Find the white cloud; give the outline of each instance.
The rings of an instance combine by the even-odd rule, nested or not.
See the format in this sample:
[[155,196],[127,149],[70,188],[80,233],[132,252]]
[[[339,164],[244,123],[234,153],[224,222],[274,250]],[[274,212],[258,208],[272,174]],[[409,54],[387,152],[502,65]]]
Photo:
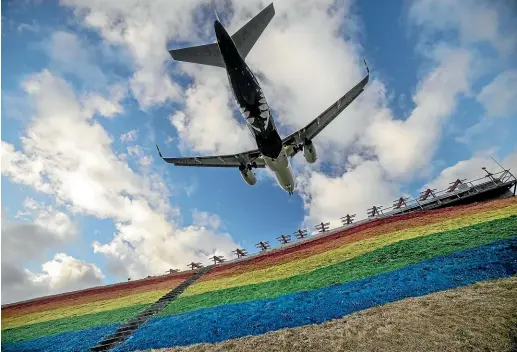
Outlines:
[[[169,191],[164,181],[150,169],[143,175],[134,172],[126,163],[114,154],[111,148],[112,140],[102,126],[82,109],[82,102],[77,98],[68,84],[48,71],[44,71],[30,77],[24,84],[26,92],[35,105],[36,114],[28,126],[25,135],[21,138],[22,150],[17,150],[10,144],[2,141],[2,173],[14,182],[30,185],[37,190],[54,196],[56,201],[66,205],[73,213],[113,219],[117,231],[107,243],[93,242],[94,252],[104,254],[108,259],[108,270],[123,277],[141,277],[161,272],[171,267],[182,267],[191,260],[206,261],[206,253],[232,250],[236,245],[228,234],[198,226],[179,228],[173,219],[179,215],[177,208],[172,208],[168,201]],[[127,152],[141,156],[142,149],[137,146]]]
[[73,223],[68,215],[59,211],[52,206],[39,203],[28,197],[24,202],[24,211],[18,212],[17,217],[24,220],[12,222],[2,210],[2,261],[16,262],[27,259],[42,259],[48,254],[48,250],[73,240],[77,234],[77,226]]
[[50,205],[45,205],[37,202],[29,197],[24,200],[24,207],[26,211],[17,213],[17,217],[29,215],[34,221],[34,224],[49,231],[49,233],[57,235],[60,239],[64,240],[71,236],[75,236],[78,231],[76,224],[72,222],[68,215],[59,211]]
[[24,267],[28,261],[40,262],[45,260],[51,252],[73,241],[77,236],[78,232],[77,225],[73,223],[69,216],[49,205],[37,202],[31,198],[27,198],[24,202],[24,211],[19,211],[16,217],[24,219],[23,221],[12,221],[2,210],[2,301],[6,303],[88,287],[101,284],[104,278],[100,270],[93,264],[82,261],[62,253],[55,254],[53,259],[42,264],[42,271],[34,273]]
[[57,31],[52,33],[51,37],[44,43],[45,48],[55,67],[60,72],[74,75],[80,78],[82,83],[99,89],[108,86],[110,80],[102,70],[94,63],[99,49],[83,40],[74,33],[62,31]]
[[401,179],[410,179],[414,171],[424,166],[433,157],[442,129],[445,119],[449,117],[456,107],[458,95],[468,91],[469,83],[468,78],[471,58],[469,52],[461,49],[446,49],[439,54],[440,60],[436,68],[427,75],[421,83],[413,99],[416,106],[406,120],[395,120],[390,111],[386,110],[379,115],[366,131],[363,141],[366,145],[373,147],[383,167],[391,176]]
[[182,91],[181,87],[166,74],[166,64],[172,60],[167,50],[170,39],[183,40],[197,40],[203,29],[196,24],[193,12],[204,1],[173,1],[161,0],[144,2],[136,0],[97,1],[83,0],[62,0],[61,3],[74,9],[78,17],[82,19],[84,25],[99,32],[107,44],[123,46],[131,58],[134,72],[130,80],[130,89],[142,108],[147,108],[153,105],[181,99]]
[[219,153],[223,154],[234,153],[256,148],[248,128],[234,119],[230,101],[233,97],[223,81],[225,71],[214,72],[214,69],[206,69],[202,68],[195,73],[196,85],[186,90],[186,107],[184,111],[179,111],[170,117],[171,122],[178,132],[181,149],[191,148],[199,153]]
[[211,214],[207,212],[199,211],[196,208],[192,213],[193,220],[193,224],[197,226],[205,226],[214,229],[218,229],[221,225],[221,220],[217,214]]
[[[469,45],[481,42],[486,42],[491,44],[503,54],[508,54],[516,49],[517,41],[517,36],[512,27],[515,27],[515,20],[510,18],[513,24],[506,32],[501,29],[502,18],[514,11],[511,4],[506,10],[504,2],[496,3],[491,1],[481,0],[419,0],[412,3],[409,12],[409,17],[414,24],[422,27],[425,32],[429,34],[442,33],[452,30],[462,45]],[[431,42],[432,36],[426,38]]]
[[395,198],[400,197],[399,186],[388,179],[383,169],[377,161],[365,161],[358,166],[350,169],[339,177],[331,177],[320,172],[313,171],[299,176],[300,191],[304,200],[307,213],[304,222],[311,227],[317,223],[330,221],[333,228],[341,225],[340,218],[348,214],[356,214],[356,219],[362,219],[366,217],[367,210],[373,206],[390,204]]
[[486,112],[489,117],[508,117],[517,112],[517,70],[509,70],[499,74],[492,82],[485,86],[477,96],[477,100],[484,105]]
[[138,157],[138,161],[141,166],[147,166],[151,165],[153,161],[153,157],[145,154],[143,149],[140,146],[137,145],[133,146],[129,146],[127,149],[129,155]]
[[35,273],[29,270],[14,266],[10,263],[2,263],[2,284],[4,288],[2,291],[2,300],[5,304],[33,298],[88,288],[94,286],[98,286],[103,284],[104,276],[95,264],[86,262],[67,255],[63,253],[57,253],[52,260],[46,262],[41,265],[41,272]]
[[110,94],[109,98],[105,98],[105,97],[98,94],[87,94],[82,98],[83,104],[85,110],[87,115],[93,115],[97,113],[104,117],[110,118],[123,112],[125,110],[121,104],[122,99],[124,99],[125,95],[125,88],[120,85],[114,85],[109,88]]
[[34,33],[36,33],[40,32],[41,29],[39,25],[33,20],[32,23],[20,23],[17,27],[17,31],[20,32],[26,31]]
[[120,137],[121,142],[127,143],[128,142],[134,141],[136,138],[137,133],[134,129],[122,134]]
[[63,253],[57,253],[52,260],[41,265],[42,273],[34,274],[31,273],[30,280],[38,284],[48,286],[52,292],[61,291],[69,291],[73,289],[85,288],[99,284],[103,281],[104,276],[95,264],[88,263],[84,261],[74,258]]

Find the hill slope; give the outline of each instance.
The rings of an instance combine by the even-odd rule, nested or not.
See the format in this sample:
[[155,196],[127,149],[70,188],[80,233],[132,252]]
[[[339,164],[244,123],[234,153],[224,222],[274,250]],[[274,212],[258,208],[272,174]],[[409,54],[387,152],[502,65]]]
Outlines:
[[[354,339],[345,338],[352,330],[356,312],[371,308],[365,331],[386,328],[377,319],[389,316],[402,316],[396,310],[407,306],[406,297],[423,297],[433,308],[427,310],[428,321],[422,316],[422,324],[431,324],[433,311],[439,312],[449,306],[460,307],[471,287],[461,288],[484,280],[488,291],[483,297],[493,295],[492,301],[507,302],[498,310],[493,310],[494,320],[507,328],[491,330],[508,334],[513,315],[509,314],[508,289],[514,294],[517,269],[517,198],[513,198],[406,215],[375,221],[347,230],[247,260],[215,267],[157,315],[136,331],[132,338],[115,349],[123,351],[191,345],[199,343],[224,343],[211,348],[225,350],[231,346],[238,350],[255,341],[277,350],[298,350],[301,345],[288,347],[286,336],[305,336],[308,345],[320,336],[337,342],[330,347],[343,346],[344,340],[353,343]],[[146,291],[150,299],[120,300],[128,303],[105,303],[105,298],[76,304],[67,300],[66,309],[42,303],[23,308],[9,307],[2,310],[2,346],[5,351],[34,350],[70,351],[92,346],[103,336],[116,329],[131,308],[150,303],[162,294],[152,289]],[[443,302],[448,294],[460,297],[449,305]],[[494,288],[492,280],[506,278]],[[456,320],[448,326],[461,326],[462,322]],[[340,328],[332,329],[329,324],[340,324]],[[359,338],[352,349],[361,347]],[[93,307],[97,313],[88,313],[88,307]],[[485,312],[473,309],[480,316]],[[459,318],[451,311],[452,317]]]

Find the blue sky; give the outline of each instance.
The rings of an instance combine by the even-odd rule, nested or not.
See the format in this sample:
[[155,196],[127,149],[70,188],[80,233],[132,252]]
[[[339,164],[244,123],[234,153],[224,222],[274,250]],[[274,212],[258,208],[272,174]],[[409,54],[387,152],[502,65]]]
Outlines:
[[[255,253],[255,243],[264,239],[276,244],[276,237],[323,220],[339,225],[339,217],[349,212],[363,215],[372,204],[388,206],[403,193],[415,195],[427,185],[447,185],[451,176],[474,178],[481,176],[479,168],[492,155],[510,167],[517,167],[517,140],[511,131],[516,131],[517,65],[509,59],[517,51],[516,24],[505,5],[481,1],[440,1],[432,5],[427,1],[338,1],[298,2],[294,8],[291,0],[275,2],[276,15],[246,60],[261,77],[266,97],[284,134],[301,127],[348,90],[365,74],[361,59],[366,56],[372,75],[365,93],[336,119],[316,140],[320,161],[308,166],[300,154],[292,160],[298,179],[298,191],[290,198],[265,171],[258,171],[258,183],[250,188],[235,169],[175,168],[157,157],[156,142],[166,156],[235,153],[255,147],[233,101],[224,69],[173,62],[166,49],[213,42],[211,13],[202,0],[170,2],[64,0],[60,2],[11,2],[2,7],[2,219],[10,224],[2,227],[2,299],[8,301],[162,273],[170,267],[185,269],[190,260],[208,262],[207,257],[222,253],[228,258],[237,245]],[[224,23],[233,32],[269,3],[254,1],[244,4],[231,1],[231,9],[216,4]]]

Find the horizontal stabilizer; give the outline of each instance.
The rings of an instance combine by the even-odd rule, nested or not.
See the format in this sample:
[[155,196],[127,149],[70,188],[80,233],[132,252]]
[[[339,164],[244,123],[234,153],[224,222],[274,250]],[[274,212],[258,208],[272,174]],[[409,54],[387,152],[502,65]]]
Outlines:
[[[235,33],[232,38],[242,58],[245,59],[275,14],[273,3],[271,3]],[[225,68],[225,64],[217,43],[210,44],[171,50],[169,52],[173,59],[179,61],[194,63]]]
[[272,2],[258,14],[236,32],[232,37],[233,40],[243,59],[247,56],[275,14],[275,10]]
[[170,50],[169,52],[174,60],[220,67],[225,68],[225,65],[218,46],[217,43],[209,44],[180,49]]

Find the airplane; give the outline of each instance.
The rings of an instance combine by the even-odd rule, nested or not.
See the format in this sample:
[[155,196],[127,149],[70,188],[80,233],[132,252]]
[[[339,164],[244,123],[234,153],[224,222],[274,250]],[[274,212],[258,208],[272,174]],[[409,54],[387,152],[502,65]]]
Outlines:
[[229,155],[186,157],[163,157],[157,144],[158,154],[164,161],[179,166],[218,167],[238,167],[245,182],[249,185],[255,185],[257,180],[253,169],[267,167],[274,173],[277,181],[281,188],[292,195],[296,186],[289,159],[302,150],[307,163],[313,163],[318,159],[313,140],[319,133],[362,93],[369,79],[369,69],[364,59],[367,75],[360,82],[307,125],[284,138],[280,137],[264,94],[256,78],[246,63],[245,59],[275,14],[273,3],[271,3],[230,37],[214,9],[215,14],[214,29],[217,41],[215,43],[172,50],[168,50],[174,60],[225,68],[232,91],[247,125],[256,142],[257,149]]

